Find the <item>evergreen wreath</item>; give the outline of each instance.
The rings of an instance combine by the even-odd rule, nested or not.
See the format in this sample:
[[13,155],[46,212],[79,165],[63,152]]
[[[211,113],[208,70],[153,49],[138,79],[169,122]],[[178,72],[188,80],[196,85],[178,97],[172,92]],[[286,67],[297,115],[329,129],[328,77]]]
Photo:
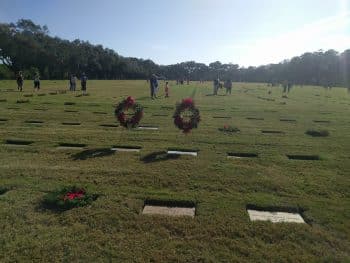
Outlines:
[[[115,115],[119,122],[120,122],[121,126],[128,128],[136,128],[139,124],[139,123],[143,116],[143,107],[139,104],[135,102],[135,99],[130,96],[129,96],[117,105],[115,111]],[[131,117],[128,117],[126,113],[126,112],[130,110],[134,112]]]
[[185,133],[186,133],[190,132],[193,128],[197,128],[200,121],[200,116],[199,111],[195,106],[194,102],[192,98],[187,98],[182,100],[182,102],[177,104],[176,107],[175,112],[173,116],[174,120],[174,124],[181,130]]

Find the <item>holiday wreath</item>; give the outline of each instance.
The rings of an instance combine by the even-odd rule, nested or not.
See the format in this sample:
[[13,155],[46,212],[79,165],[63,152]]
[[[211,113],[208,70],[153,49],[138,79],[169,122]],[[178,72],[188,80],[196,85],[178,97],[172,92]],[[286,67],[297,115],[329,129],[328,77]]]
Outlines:
[[98,195],[88,193],[85,189],[74,186],[70,187],[65,187],[56,191],[46,194],[43,199],[43,202],[46,207],[51,208],[62,210],[67,210],[75,207],[79,207],[89,205],[93,201],[97,199]]
[[197,128],[200,121],[200,118],[199,111],[195,106],[194,102],[192,98],[187,98],[182,100],[182,102],[177,104],[175,112],[173,117],[174,119],[174,124],[185,133],[186,133],[190,132],[193,128]]
[[[141,119],[142,119],[143,115],[143,107],[139,104],[135,102],[135,99],[130,96],[129,96],[117,105],[115,111],[115,115],[122,126],[128,128],[134,128],[138,126]],[[134,113],[132,114],[128,114],[126,113],[130,111]],[[130,115],[130,117],[127,116]]]

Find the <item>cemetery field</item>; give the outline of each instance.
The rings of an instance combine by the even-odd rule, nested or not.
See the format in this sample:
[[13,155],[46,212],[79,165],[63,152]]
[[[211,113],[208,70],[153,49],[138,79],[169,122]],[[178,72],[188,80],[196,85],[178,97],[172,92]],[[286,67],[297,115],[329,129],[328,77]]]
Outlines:
[[[0,194],[0,262],[26,261],[41,262],[242,262],[350,262],[350,96],[346,89],[338,88],[327,90],[320,87],[296,86],[282,99],[282,87],[269,87],[265,84],[234,83],[232,95],[224,96],[225,91],[220,89],[219,96],[212,96],[212,83],[201,84],[193,82],[189,85],[178,86],[170,81],[170,98],[164,98],[164,83],[160,82],[160,98],[152,101],[149,97],[149,87],[146,81],[92,81],[88,82],[88,96],[79,96],[80,90],[74,93],[67,91],[68,81],[42,81],[42,90],[33,93],[32,81],[24,81],[24,93],[17,92],[15,81],[0,81]],[[54,211],[43,206],[42,201],[46,194],[61,187],[78,185],[99,196],[91,205],[63,211]],[[114,105],[129,95],[145,107],[141,125],[155,128],[127,130],[119,125],[114,116]],[[202,117],[198,128],[185,135],[175,127],[172,118],[176,102],[192,95]],[[195,208],[195,217],[142,214],[143,208],[149,200],[179,207],[184,204]],[[263,221],[251,221],[247,209],[298,213],[306,223],[274,223]],[[167,154],[167,150],[185,150],[194,152],[198,155],[175,156]],[[328,131],[328,137],[316,137],[305,134],[307,130]],[[238,128],[239,132],[226,132],[220,131],[226,124]],[[123,147],[139,149],[135,151],[110,150]]]

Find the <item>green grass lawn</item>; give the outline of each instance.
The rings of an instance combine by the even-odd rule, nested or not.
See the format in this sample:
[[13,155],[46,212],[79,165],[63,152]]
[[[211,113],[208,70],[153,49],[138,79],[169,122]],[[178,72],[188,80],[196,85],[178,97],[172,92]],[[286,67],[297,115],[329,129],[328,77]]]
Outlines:
[[[337,88],[328,91],[319,87],[296,87],[283,99],[281,88],[257,84],[234,83],[232,96],[209,96],[212,92],[212,83],[178,86],[171,82],[170,98],[164,98],[163,83],[161,83],[160,99],[150,100],[147,81],[88,81],[89,96],[77,97],[72,93],[49,95],[54,91],[67,89],[67,81],[42,81],[41,96],[33,92],[31,82],[25,82],[24,93],[17,93],[15,81],[0,81],[0,187],[9,189],[0,196],[0,262],[70,262],[269,262],[349,262],[350,256],[350,96],[345,89]],[[82,186],[101,196],[90,205],[61,212],[46,209],[41,205],[44,195],[61,187],[71,185]],[[117,124],[113,106],[130,94],[146,108],[141,124],[158,126],[160,130],[128,130],[121,127],[103,127],[102,124]],[[307,224],[251,222],[245,208],[249,204],[260,206],[281,206],[301,209]],[[141,215],[145,199],[185,201],[196,203],[196,216],[192,218]],[[185,135],[174,126],[172,116],[177,101],[193,95],[201,114],[200,127]],[[117,145],[142,147],[140,152],[118,152],[95,158],[81,158],[79,149],[56,149],[60,143],[87,144],[86,149],[109,148]],[[197,157],[189,156],[156,160],[148,157],[152,153],[165,151],[169,148],[194,149],[199,151]],[[257,158],[227,159],[228,152],[259,154]],[[320,160],[289,160],[286,155],[318,155]],[[328,130],[329,137],[313,137],[304,133],[308,130]],[[5,140],[24,140],[34,142],[27,146],[6,145]],[[229,124],[240,129],[239,133],[223,133],[217,129]],[[66,122],[80,123],[80,125],[61,125]],[[18,100],[30,100],[26,103],[16,103]],[[262,133],[263,130],[283,133]],[[35,120],[43,123],[26,123]]]

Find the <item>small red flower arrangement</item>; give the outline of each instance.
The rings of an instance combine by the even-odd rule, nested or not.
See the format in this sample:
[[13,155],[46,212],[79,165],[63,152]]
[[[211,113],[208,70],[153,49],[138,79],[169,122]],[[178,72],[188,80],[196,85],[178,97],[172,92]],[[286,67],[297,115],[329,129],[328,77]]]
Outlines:
[[[115,115],[119,122],[120,122],[121,126],[128,128],[136,128],[139,124],[139,123],[143,116],[144,112],[143,113],[143,108],[140,104],[136,103],[135,99],[133,97],[129,96],[117,105],[115,111]],[[131,117],[128,117],[127,111],[132,111]]]
[[72,208],[77,207],[85,206],[90,204],[97,199],[98,195],[89,193],[83,188],[81,188],[74,186],[70,187],[65,187],[56,191],[49,193],[43,198],[43,202],[46,207],[61,210],[67,210]]
[[73,200],[77,198],[81,198],[85,195],[85,191],[81,189],[81,190],[76,191],[78,192],[68,192],[63,198],[64,201],[69,200]]
[[222,132],[229,133],[236,133],[241,131],[237,128],[227,124],[226,124],[222,127],[224,128],[219,128],[218,130]]
[[185,133],[186,133],[190,132],[193,128],[197,128],[200,121],[200,116],[199,111],[195,106],[194,102],[192,98],[187,98],[182,100],[182,102],[177,104],[175,112],[173,116],[174,120],[174,124]]

